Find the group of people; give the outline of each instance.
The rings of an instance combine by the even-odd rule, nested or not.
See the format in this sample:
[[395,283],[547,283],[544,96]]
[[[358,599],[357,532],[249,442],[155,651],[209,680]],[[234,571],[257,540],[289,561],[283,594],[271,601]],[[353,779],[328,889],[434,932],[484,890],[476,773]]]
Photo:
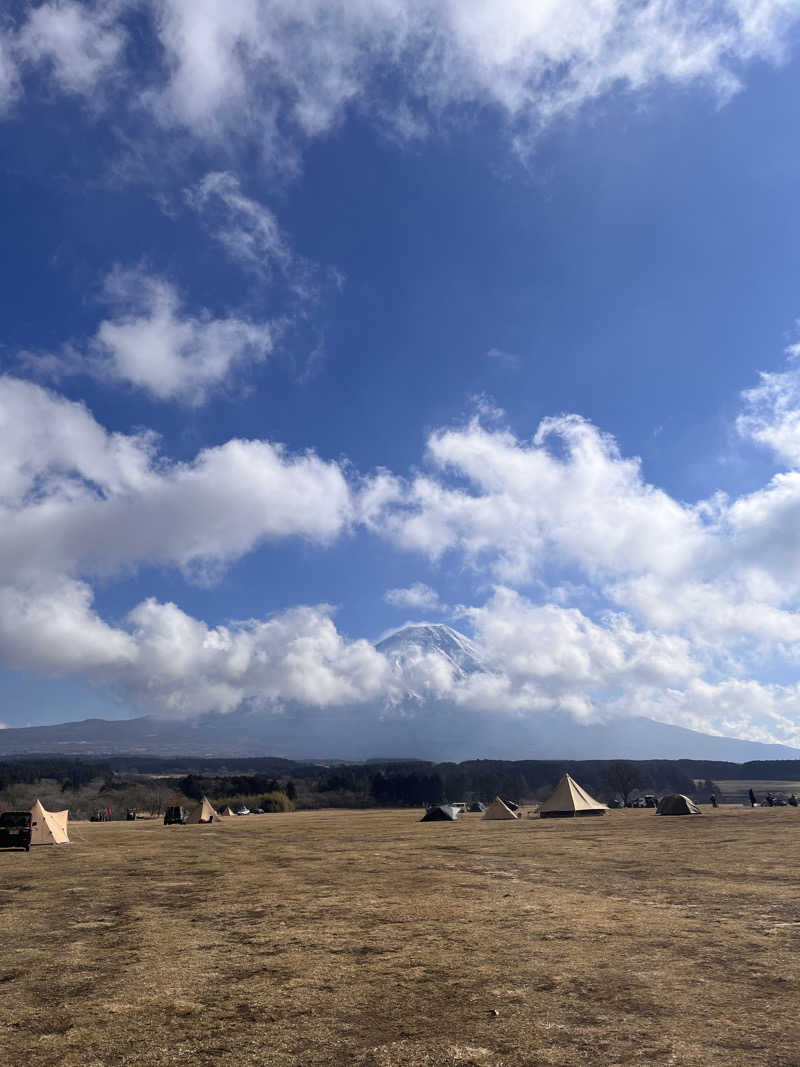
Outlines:
[[[765,804],[770,807],[775,806],[777,798],[770,790],[765,796]],[[749,798],[751,807],[757,806],[758,802],[755,793],[751,787],[749,790]],[[787,802],[790,806],[798,807],[799,801],[795,793],[792,793]]]

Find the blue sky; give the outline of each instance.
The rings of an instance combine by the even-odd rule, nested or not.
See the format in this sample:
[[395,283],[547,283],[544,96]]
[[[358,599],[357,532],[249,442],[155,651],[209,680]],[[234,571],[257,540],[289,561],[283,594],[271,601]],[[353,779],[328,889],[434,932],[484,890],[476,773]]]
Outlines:
[[354,706],[389,715],[409,686],[368,643],[407,620],[448,621],[473,636],[494,669],[480,692],[420,657],[414,689],[493,715],[535,715],[540,708],[585,718],[635,712],[713,732],[800,745],[797,519],[800,515],[800,378],[796,361],[800,219],[795,123],[800,4],[603,5],[358,0],[344,10],[272,0],[187,6],[170,0],[99,3],[15,3],[0,24],[3,241],[0,418],[0,721],[7,725],[133,714],[184,715],[251,705],[269,714],[294,703],[342,710],[343,729]]

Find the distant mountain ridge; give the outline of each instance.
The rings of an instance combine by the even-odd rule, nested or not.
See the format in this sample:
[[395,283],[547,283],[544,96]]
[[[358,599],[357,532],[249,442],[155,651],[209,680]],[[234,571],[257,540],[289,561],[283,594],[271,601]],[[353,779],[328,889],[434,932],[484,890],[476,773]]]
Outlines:
[[[31,754],[100,756],[105,755],[270,756],[301,760],[423,759],[437,762],[485,759],[700,759],[738,762],[800,758],[800,749],[709,735],[639,717],[615,718],[606,723],[581,723],[556,712],[539,713],[523,718],[474,712],[444,701],[427,700],[409,690],[406,704],[387,714],[383,708],[358,706],[342,709],[321,709],[295,706],[276,714],[241,709],[226,715],[214,714],[183,721],[145,717],[122,720],[91,719],[48,726],[0,729],[0,756]],[[397,671],[421,655],[441,656],[450,670],[461,676],[491,669],[470,639],[443,623],[406,626],[376,645]]]

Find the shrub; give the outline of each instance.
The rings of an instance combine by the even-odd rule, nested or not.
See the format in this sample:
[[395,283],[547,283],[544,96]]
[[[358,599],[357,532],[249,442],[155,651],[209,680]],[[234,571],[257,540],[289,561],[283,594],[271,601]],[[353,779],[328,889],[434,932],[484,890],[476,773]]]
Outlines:
[[295,806],[285,792],[279,791],[274,791],[267,794],[262,797],[259,806],[267,813],[276,813],[293,811]]

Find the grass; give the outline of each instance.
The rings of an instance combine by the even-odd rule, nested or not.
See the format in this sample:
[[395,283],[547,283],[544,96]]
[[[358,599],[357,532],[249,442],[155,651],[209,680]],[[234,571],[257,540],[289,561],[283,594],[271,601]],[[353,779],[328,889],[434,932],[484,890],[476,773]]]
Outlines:
[[316,812],[231,819],[211,826],[168,827],[153,823],[72,824],[73,845],[0,855],[0,1063],[84,1067],[119,1065],[353,1065],[357,1067],[531,1067],[535,1065],[695,1065],[795,1067],[800,1063],[798,1019],[800,814],[798,810],[722,808],[699,817],[667,818],[631,809],[592,819],[488,822],[466,815],[456,823],[420,824],[418,812]]

